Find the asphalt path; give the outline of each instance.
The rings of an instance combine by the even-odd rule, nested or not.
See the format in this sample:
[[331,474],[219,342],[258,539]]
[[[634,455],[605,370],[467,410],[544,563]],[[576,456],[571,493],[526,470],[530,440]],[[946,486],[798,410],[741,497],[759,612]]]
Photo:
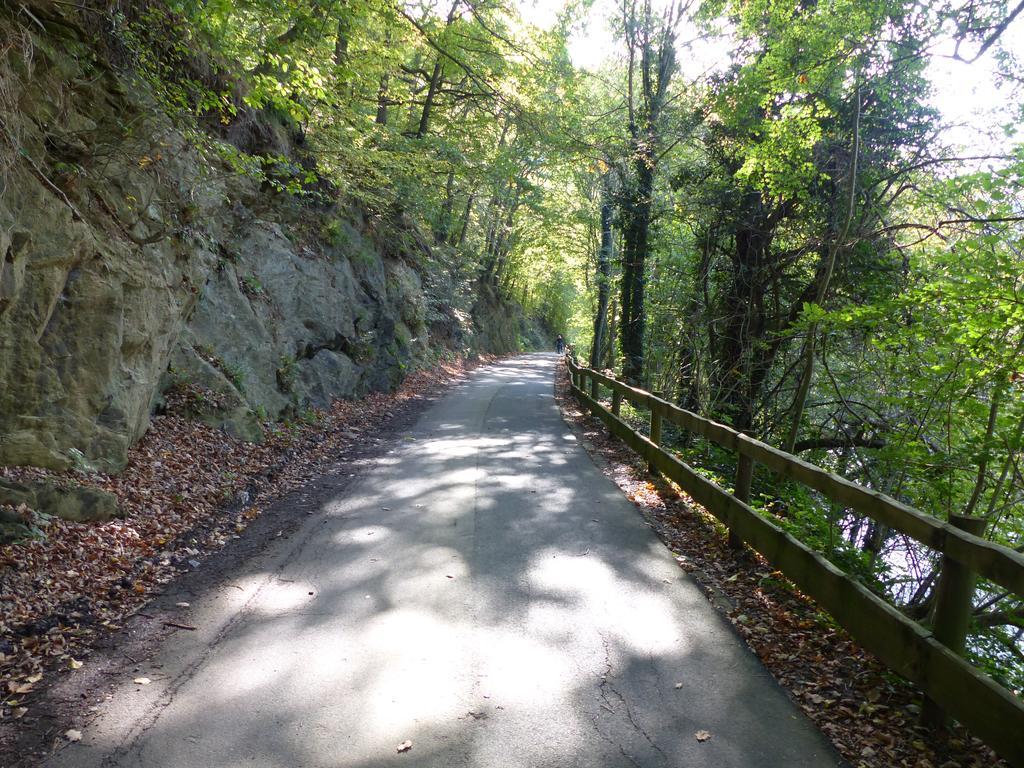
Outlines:
[[130,767],[135,768],[463,768],[761,768],[841,765],[832,750],[675,562],[629,501],[601,474],[560,416],[553,398],[554,355],[527,355],[481,369],[425,412],[414,428],[345,493],[326,500],[290,538],[277,540],[232,578],[193,602],[187,617],[196,632],[176,632],[140,670],[150,684],[123,683],[82,737],[49,759],[50,768]]

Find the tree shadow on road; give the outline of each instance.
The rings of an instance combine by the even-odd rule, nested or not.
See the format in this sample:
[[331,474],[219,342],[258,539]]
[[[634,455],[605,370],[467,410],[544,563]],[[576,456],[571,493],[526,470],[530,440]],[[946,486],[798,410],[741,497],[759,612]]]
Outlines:
[[[261,574],[259,592],[202,665],[167,704],[153,728],[127,749],[106,745],[112,765],[367,768],[386,766],[600,767],[835,765],[827,747],[683,573],[619,490],[599,473],[562,423],[551,395],[550,359],[536,355],[493,366],[463,385],[458,396],[442,403],[352,496],[329,500],[296,543],[293,556],[279,572]],[[480,414],[476,429],[466,429],[466,409]],[[406,754],[395,749],[407,739],[414,745]],[[710,732],[710,740],[697,741],[697,731]]]

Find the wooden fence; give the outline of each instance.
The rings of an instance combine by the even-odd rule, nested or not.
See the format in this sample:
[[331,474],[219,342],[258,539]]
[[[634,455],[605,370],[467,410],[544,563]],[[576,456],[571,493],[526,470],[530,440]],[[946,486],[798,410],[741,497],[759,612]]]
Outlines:
[[[1024,595],[1024,555],[973,534],[982,532],[985,522],[976,518],[956,518],[949,523],[938,520],[892,498],[859,485],[713,421],[680,408],[651,393],[630,386],[594,370],[580,366],[570,356],[566,358],[574,393],[612,432],[647,461],[650,467],[672,480],[729,528],[732,542],[749,544],[834,617],[859,643],[897,673],[918,685],[926,693],[925,716],[932,723],[940,722],[948,712],[1015,766],[1024,767],[1024,702],[961,657],[977,574],[1018,595]],[[943,555],[932,630],[917,623],[749,506],[750,485],[755,463],[816,490],[833,501],[907,535]],[[662,419],[739,454],[735,493],[730,493],[660,447]],[[618,416],[622,399],[650,412],[650,437],[636,431]],[[612,392],[611,410],[598,400],[601,386]]]

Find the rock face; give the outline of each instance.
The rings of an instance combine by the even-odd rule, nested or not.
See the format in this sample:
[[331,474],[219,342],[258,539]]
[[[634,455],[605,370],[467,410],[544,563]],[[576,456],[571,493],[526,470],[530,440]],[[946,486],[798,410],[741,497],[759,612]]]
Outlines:
[[[212,389],[243,400],[251,408],[272,418],[306,406],[327,407],[334,398],[354,397],[372,389],[387,389],[397,384],[406,365],[426,351],[427,333],[423,320],[424,297],[417,271],[403,259],[382,258],[372,242],[361,236],[355,222],[336,218],[330,225],[348,233],[342,246],[320,238],[297,246],[287,224],[236,210],[237,227],[221,244],[221,258],[207,281],[172,361],[172,375],[206,383]],[[231,419],[224,424],[234,430]],[[248,430],[238,425],[240,435]]]
[[116,496],[111,493],[94,488],[71,483],[58,484],[41,480],[30,485],[5,481],[0,481],[0,505],[9,509],[17,509],[23,505],[33,509],[45,509],[50,513],[66,519],[78,521],[103,521],[118,516],[119,512]]
[[426,296],[421,284],[423,248],[414,237],[390,238],[378,221],[371,226],[357,209],[304,205],[234,171],[226,151],[196,149],[154,103],[145,84],[103,66],[83,33],[52,3],[31,4],[32,19],[7,6],[0,8],[0,235],[0,464],[116,472],[125,465],[128,449],[146,431],[152,411],[165,388],[188,383],[210,393],[209,405],[199,415],[241,438],[259,439],[259,421],[395,385],[428,346],[427,308],[444,300]]
[[[67,110],[61,120],[59,99],[68,96],[60,81],[45,79],[46,87],[23,97],[28,103],[12,116],[24,157],[48,158],[50,163],[15,161],[6,168],[0,207],[0,428],[0,464],[31,464],[65,470],[74,464],[71,447],[100,469],[119,469],[129,446],[146,429],[153,393],[214,258],[193,233],[181,231],[146,246],[133,243],[151,238],[152,228],[169,228],[178,212],[153,202],[170,191],[159,176],[146,174],[138,164],[152,147],[129,139],[110,148],[109,157],[84,156],[70,136],[81,133],[118,139],[118,129],[100,122],[105,116],[95,109],[100,98],[126,98],[110,75],[81,86],[76,96],[93,115]],[[183,179],[197,172],[198,159],[183,148],[181,138],[152,127],[172,161],[165,161],[167,175]],[[45,123],[37,115],[53,115]]]

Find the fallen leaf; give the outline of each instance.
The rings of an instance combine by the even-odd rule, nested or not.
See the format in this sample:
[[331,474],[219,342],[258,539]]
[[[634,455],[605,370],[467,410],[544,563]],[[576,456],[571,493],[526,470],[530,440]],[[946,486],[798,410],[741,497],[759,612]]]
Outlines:
[[26,707],[17,707],[12,710],[12,715],[14,719],[19,719],[25,715],[28,711]]
[[26,678],[26,683],[33,684],[40,681],[43,677],[42,673],[38,673],[30,676]]
[[[787,584],[779,572],[767,570],[764,562],[748,556],[738,558],[730,551],[716,521],[688,496],[667,485],[657,489],[654,498],[645,495],[646,467],[628,447],[611,437],[601,437],[590,450],[609,462],[604,471],[629,498],[665,502],[665,507],[651,511],[657,530],[684,570],[692,573],[710,591],[720,590],[727,596],[731,621],[776,678],[797,699],[850,765],[869,768],[904,766],[908,768],[959,768],[964,765],[998,765],[995,755],[971,738],[950,736],[938,751],[911,726],[920,713],[920,691],[909,685],[893,684],[884,668],[823,617],[818,606]],[[556,389],[565,417],[583,429],[604,430],[604,426],[587,415],[567,395],[568,376],[562,372]],[[822,699],[818,706],[809,697],[816,694]],[[678,695],[690,690],[689,679]],[[871,705],[858,714],[866,699]],[[661,684],[674,685],[670,677]],[[866,747],[871,758],[861,755]],[[730,738],[722,734],[723,744]]]
[[80,730],[74,729],[70,729],[65,732],[65,738],[69,741],[74,742],[79,742],[82,738],[82,734]]
[[145,677],[136,677],[133,682],[139,685],[148,685],[152,682],[149,678]]
[[[264,442],[242,443],[191,417],[191,399],[199,397],[219,408],[216,394],[190,383],[167,393],[167,411],[154,417],[148,433],[131,450],[127,468],[116,477],[98,474],[77,480],[116,495],[124,516],[96,527],[57,519],[47,525],[45,538],[22,545],[0,547],[4,584],[0,588],[0,637],[25,637],[12,648],[0,639],[0,694],[8,718],[42,676],[33,674],[53,658],[63,666],[101,635],[121,630],[124,619],[137,611],[145,599],[191,567],[199,567],[208,554],[221,547],[261,514],[264,501],[307,483],[312,477],[335,468],[337,455],[358,443],[380,442],[367,437],[401,414],[402,408],[437,393],[477,365],[459,361],[412,373],[394,394],[374,393],[359,401],[338,401],[311,421],[289,429],[264,423]],[[50,470],[4,467],[4,480],[35,482],[51,475]],[[32,627],[56,616],[68,619],[39,635]],[[14,511],[33,524],[38,522],[34,511],[23,505]],[[211,525],[209,533],[194,534],[200,523]],[[243,586],[224,585],[245,592]],[[246,506],[234,508],[234,499]],[[355,471],[340,476],[356,477]]]
[[68,667],[73,670],[80,669],[84,663],[80,661],[73,658],[69,658]]
[[698,742],[706,742],[712,738],[712,734],[705,730],[700,730],[695,733],[695,737]]
[[398,744],[396,748],[396,752],[401,753],[407,752],[411,749],[413,745],[411,740],[406,740]]

